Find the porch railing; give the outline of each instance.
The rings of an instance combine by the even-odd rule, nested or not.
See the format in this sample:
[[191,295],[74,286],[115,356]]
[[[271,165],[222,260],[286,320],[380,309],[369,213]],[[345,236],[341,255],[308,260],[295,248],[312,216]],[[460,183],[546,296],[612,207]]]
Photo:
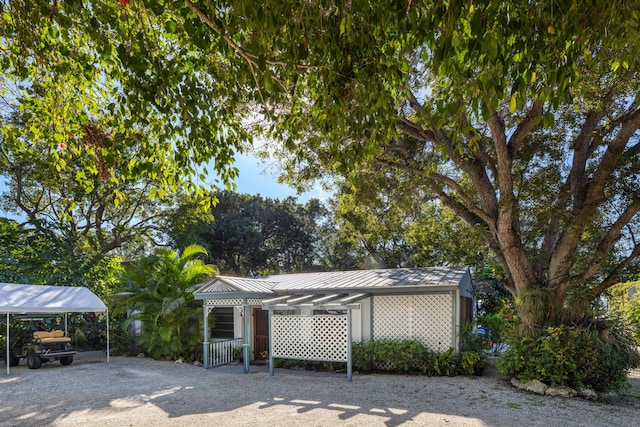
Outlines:
[[210,366],[214,367],[227,364],[235,360],[237,360],[242,353],[243,346],[243,342],[242,338],[216,341],[210,343]]

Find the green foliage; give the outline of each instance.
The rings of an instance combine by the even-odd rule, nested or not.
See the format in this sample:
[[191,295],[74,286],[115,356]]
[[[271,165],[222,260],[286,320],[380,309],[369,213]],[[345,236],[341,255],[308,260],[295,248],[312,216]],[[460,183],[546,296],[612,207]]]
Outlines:
[[361,372],[370,372],[375,370],[398,373],[420,372],[430,376],[454,375],[458,374],[467,375],[475,375],[483,368],[484,362],[481,354],[476,351],[470,350],[457,353],[451,348],[443,352],[433,352],[420,342],[411,340],[377,340],[373,341],[355,342],[352,347],[353,366]]
[[477,321],[478,325],[489,328],[490,332],[490,339],[495,343],[500,343],[504,341],[503,333],[504,333],[506,327],[506,323],[503,314],[499,313],[494,314],[490,314],[478,316]]
[[274,367],[280,368],[291,369],[295,369],[306,370],[311,366],[309,361],[305,360],[292,359],[288,359],[274,358]]
[[101,297],[107,297],[116,284],[118,275],[121,270],[121,257],[97,252],[87,245],[80,244],[77,240],[71,240],[58,233],[52,224],[41,221],[35,221],[19,224],[14,220],[0,218],[0,281],[6,282],[50,285],[85,286]]
[[[118,2],[100,1],[87,4],[80,2],[51,3],[44,0],[36,2],[17,1],[2,6],[0,18],[0,35],[10,49],[2,49],[0,69],[3,75],[3,91],[11,94],[5,98],[16,108],[28,114],[27,126],[20,128],[5,123],[3,133],[9,141],[27,152],[54,151],[52,162],[60,171],[69,164],[67,153],[86,154],[82,167],[87,177],[99,175],[112,182],[145,176],[159,181],[153,193],[159,195],[183,186],[194,188],[196,180],[207,179],[197,166],[215,157],[212,168],[225,185],[238,174],[230,164],[232,156],[247,135],[235,117],[237,104],[247,93],[241,85],[235,90],[223,90],[224,109],[210,102],[214,89],[195,76],[198,71],[206,74],[210,82],[223,82],[225,77],[238,72],[221,65],[229,56],[217,54],[208,58],[218,57],[215,65],[192,56],[195,46],[189,47],[191,41],[202,40],[202,28],[196,28],[192,12],[166,1],[166,12],[153,1],[146,10],[142,2],[133,2],[126,8]],[[108,144],[95,144],[91,138],[90,125],[103,130],[108,137]],[[198,35],[191,36],[184,31],[185,25]],[[64,152],[55,150],[61,143],[68,147]],[[137,156],[133,161],[127,154],[136,150]],[[179,35],[183,37],[184,45],[176,44]],[[119,166],[114,174],[108,169],[115,165]],[[211,43],[195,43],[202,48]]]
[[[68,327],[76,348],[80,351],[101,350],[106,350],[106,318],[104,314],[88,313],[73,315],[68,318]],[[114,332],[110,330],[110,343],[112,343],[115,337],[111,334]]]
[[497,365],[499,373],[513,375],[523,381],[534,379],[553,385],[566,385],[574,388],[587,387],[597,391],[618,390],[626,384],[626,377],[629,369],[638,367],[640,362],[640,354],[631,336],[623,323],[615,320],[600,320],[585,327],[579,326],[559,326],[546,328],[543,335],[536,338],[530,337],[510,341],[510,350],[499,359]]
[[637,343],[640,344],[640,281],[628,282],[618,284],[610,288],[607,292],[607,301],[610,312],[623,318],[629,325],[634,334]]
[[[180,247],[189,239],[193,239],[208,250],[207,262],[215,264],[223,274],[250,275],[299,272],[308,270],[314,267],[319,250],[317,242],[320,238],[320,225],[327,212],[317,199],[313,199],[304,204],[296,203],[294,197],[281,200],[228,192],[219,192],[214,195],[219,202],[211,209],[210,216],[173,235],[173,239]],[[176,221],[182,221],[182,217],[176,217]]]
[[[163,222],[181,195],[178,191],[163,191],[160,198],[157,188],[161,185],[161,177],[144,174],[133,177],[125,177],[127,170],[136,166],[143,142],[133,138],[126,148],[121,146],[117,161],[105,166],[106,176],[98,170],[86,171],[87,163],[95,162],[98,152],[86,153],[75,146],[83,147],[95,139],[102,139],[101,144],[116,144],[101,130],[91,127],[91,135],[79,136],[74,134],[72,141],[66,141],[64,149],[38,149],[38,142],[27,136],[23,140],[11,142],[9,137],[0,135],[0,174],[5,180],[6,185],[3,189],[0,204],[6,211],[28,220],[31,226],[62,240],[80,254],[89,251],[93,254],[102,255],[117,251],[122,257],[133,256],[156,242],[167,239],[162,231]],[[10,121],[17,131],[28,132],[30,125],[28,120],[22,116],[21,120]],[[159,164],[149,164],[148,169],[154,170],[159,168]],[[65,167],[58,165],[63,160]]]
[[504,276],[504,270],[496,259],[492,257],[487,257],[483,254],[482,259],[473,270],[473,277],[472,281],[473,291],[476,300],[478,315],[488,315],[501,312],[507,306],[512,305],[513,301],[513,295],[503,286]]
[[382,266],[390,268],[422,266],[429,265],[467,265],[480,268],[479,261],[484,267],[489,249],[478,231],[468,226],[450,210],[431,200],[431,194],[418,195],[415,191],[409,191],[402,185],[396,185],[402,172],[398,172],[392,180],[384,172],[372,168],[368,170],[359,170],[352,173],[345,183],[340,185],[337,199],[333,204],[336,224],[339,228],[339,235],[345,240],[361,246],[370,255],[380,260]]
[[115,356],[123,355],[126,356],[136,356],[141,353],[145,353],[146,349],[140,345],[139,339],[134,335],[130,334],[125,325],[126,319],[126,315],[120,314],[116,316],[112,315],[110,317],[110,342],[111,354]]
[[136,320],[142,320],[142,334],[138,341],[152,357],[173,359],[179,357],[193,360],[200,347],[202,312],[201,304],[194,300],[193,292],[198,285],[216,271],[214,267],[194,257],[206,255],[205,249],[194,244],[185,248],[181,254],[167,249],[159,249],[152,255],[135,262],[128,266],[122,277],[123,287],[114,295],[115,315],[128,315],[123,324],[122,330],[127,330],[129,325]]
[[[638,222],[638,88],[640,15],[634,2],[594,0],[587,3],[520,0],[501,2],[427,0],[415,2],[380,2],[374,7],[363,1],[238,0],[227,6],[214,2],[102,1],[13,0],[2,5],[0,17],[0,64],[5,102],[25,114],[25,125],[5,121],[0,128],[9,145],[30,154],[49,149],[54,170],[63,170],[71,160],[55,149],[63,142],[74,148],[86,176],[102,176],[111,181],[144,176],[159,180],[151,198],[185,186],[192,188],[208,179],[199,167],[208,161],[218,183],[229,185],[238,172],[230,163],[251,139],[245,123],[258,117],[253,130],[278,140],[281,146],[264,145],[264,151],[288,156],[286,171],[298,184],[339,174],[357,182],[352,172],[361,168],[375,171],[395,185],[403,200],[436,198],[482,236],[505,270],[505,285],[514,295],[523,290],[549,288],[552,295],[544,295],[544,310],[518,301],[521,319],[532,328],[559,322],[568,287],[586,286],[593,301],[638,257],[633,238]],[[91,125],[107,138],[89,140]],[[140,154],[134,160],[126,150]]]

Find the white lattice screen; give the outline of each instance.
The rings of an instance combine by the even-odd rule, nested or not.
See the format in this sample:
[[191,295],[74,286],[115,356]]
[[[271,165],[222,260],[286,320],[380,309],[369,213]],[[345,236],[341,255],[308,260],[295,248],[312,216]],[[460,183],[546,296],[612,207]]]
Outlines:
[[272,345],[273,357],[280,358],[326,361],[347,362],[347,335],[348,321],[346,315],[331,316],[327,315],[302,316],[298,315],[275,315],[271,315],[272,323]]
[[244,299],[240,298],[234,298],[232,299],[209,299],[205,300],[205,305],[208,306],[240,306],[244,304]]
[[449,294],[439,295],[407,295],[373,296],[373,340],[388,339],[395,339],[399,340],[408,339],[418,340],[434,351],[444,351],[453,345],[452,340],[454,330],[453,313],[453,296]]

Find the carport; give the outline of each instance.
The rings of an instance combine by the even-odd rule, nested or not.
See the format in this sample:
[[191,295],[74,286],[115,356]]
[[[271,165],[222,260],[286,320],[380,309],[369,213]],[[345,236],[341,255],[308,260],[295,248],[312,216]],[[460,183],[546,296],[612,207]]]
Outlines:
[[32,285],[0,283],[0,313],[6,314],[6,374],[10,373],[9,359],[10,347],[10,334],[9,327],[11,314],[53,314],[57,313],[64,314],[72,312],[95,312],[106,313],[107,361],[109,363],[109,322],[108,309],[101,299],[88,289],[83,287]]

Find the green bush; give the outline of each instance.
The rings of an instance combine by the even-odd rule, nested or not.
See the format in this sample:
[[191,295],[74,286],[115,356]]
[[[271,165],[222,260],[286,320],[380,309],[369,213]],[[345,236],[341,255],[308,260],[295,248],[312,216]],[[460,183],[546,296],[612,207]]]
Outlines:
[[477,320],[479,325],[489,328],[490,332],[490,336],[491,340],[495,343],[499,343],[503,341],[503,332],[505,328],[505,321],[503,315],[498,313],[499,314],[491,314],[479,316]]
[[618,390],[626,384],[626,377],[629,369],[639,366],[640,358],[633,337],[621,322],[612,320],[601,320],[586,326],[556,326],[546,328],[542,336],[536,338],[530,337],[510,341],[510,350],[497,361],[498,372],[508,375],[513,375],[523,381],[535,379],[550,385],[562,385],[574,388],[587,387],[600,392]]
[[355,369],[361,372],[383,371],[397,373],[403,373],[418,372],[427,375],[454,375],[458,374],[469,375],[477,374],[483,367],[483,359],[480,353],[476,351],[463,351],[457,354],[451,348],[443,352],[433,352],[420,342],[411,340],[379,340],[353,343],[352,350],[352,362]]

